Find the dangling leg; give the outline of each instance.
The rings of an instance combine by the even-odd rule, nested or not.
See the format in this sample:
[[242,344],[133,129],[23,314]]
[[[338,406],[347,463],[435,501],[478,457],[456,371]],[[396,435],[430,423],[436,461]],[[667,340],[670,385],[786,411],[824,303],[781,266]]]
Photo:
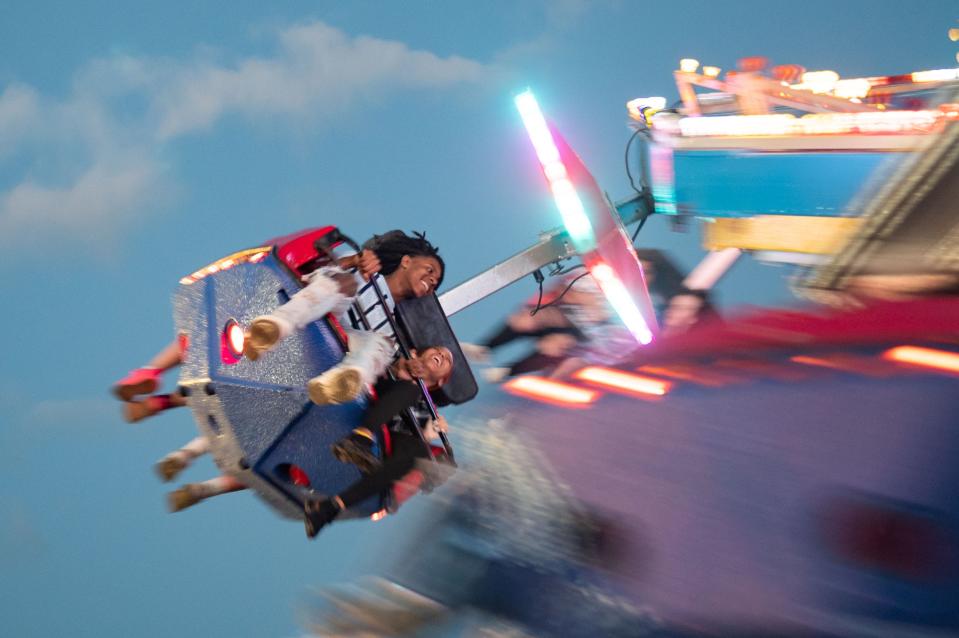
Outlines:
[[331,450],[335,458],[341,462],[354,464],[362,473],[371,473],[381,465],[381,461],[377,452],[377,445],[375,437],[368,428],[357,428],[352,431],[350,435],[338,441],[331,446]]
[[209,439],[204,436],[198,436],[179,449],[166,455],[156,463],[155,470],[163,482],[169,482],[185,469],[197,458],[209,452],[211,448]]
[[334,520],[342,510],[350,508],[368,498],[383,492],[413,469],[417,459],[425,457],[427,453],[420,440],[410,435],[399,435],[394,438],[394,454],[388,459],[374,472],[363,476],[339,494],[332,497],[306,501],[304,509],[306,532],[309,538],[315,537],[324,526]]
[[223,475],[200,483],[188,483],[173,491],[168,494],[168,507],[171,512],[178,512],[190,507],[207,498],[226,493],[244,490],[247,486],[231,476]]
[[[557,332],[569,332],[575,330],[562,311],[555,307],[547,307],[540,310],[535,315],[531,315],[527,306],[507,318],[497,331],[479,344],[464,343],[460,344],[464,354],[472,361],[479,363],[487,363],[493,350],[521,338],[542,337]],[[495,371],[493,375],[499,379],[500,373]]]
[[260,316],[253,320],[245,340],[244,353],[250,360],[256,360],[262,354],[273,348],[277,343],[291,334],[331,312],[337,313],[345,311],[356,292],[356,282],[353,276],[337,267],[324,267],[308,275],[308,283],[287,302],[276,309],[272,314]]
[[124,418],[129,423],[135,423],[169,409],[177,407],[181,407],[187,404],[186,398],[178,392],[170,394],[153,395],[140,400],[135,400],[127,401],[123,407]]
[[341,499],[337,495],[330,498],[318,500],[308,500],[304,506],[304,521],[306,534],[309,539],[315,538],[324,526],[330,523],[338,516],[340,512],[346,508]]
[[309,381],[307,385],[309,395],[313,402],[320,405],[337,404],[353,400],[360,396],[366,386],[373,383],[380,375],[384,374],[393,358],[393,344],[387,337],[379,333],[354,330],[347,330],[350,350],[341,363]]
[[181,363],[181,353],[178,341],[174,340],[153,357],[146,365],[131,371],[122,379],[113,385],[113,394],[123,401],[130,401],[133,397],[144,394],[149,394],[156,391],[159,386],[160,378],[165,371]]

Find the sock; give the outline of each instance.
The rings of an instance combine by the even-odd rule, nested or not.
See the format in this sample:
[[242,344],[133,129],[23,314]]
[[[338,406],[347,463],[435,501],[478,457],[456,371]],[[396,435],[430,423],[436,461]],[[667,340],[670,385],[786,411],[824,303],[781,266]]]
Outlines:
[[205,498],[243,489],[246,487],[234,478],[226,475],[222,475],[200,483],[193,484],[198,494]]
[[181,454],[190,459],[196,458],[210,452],[210,442],[205,436],[195,437],[195,438],[174,453],[175,454]]
[[163,394],[161,395],[152,395],[145,398],[144,401],[150,409],[154,413],[170,409],[173,405],[169,394]]

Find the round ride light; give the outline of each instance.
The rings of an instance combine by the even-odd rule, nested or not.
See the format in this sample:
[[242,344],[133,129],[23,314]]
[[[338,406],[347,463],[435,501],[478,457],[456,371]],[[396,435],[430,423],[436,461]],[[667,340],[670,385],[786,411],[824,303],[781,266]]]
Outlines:
[[234,319],[229,319],[225,325],[221,337],[221,353],[223,362],[229,364],[235,364],[242,358],[245,338],[244,330],[240,324]]
[[228,343],[234,353],[238,355],[241,355],[243,351],[244,341],[244,333],[242,328],[236,323],[233,323],[228,326],[227,337]]

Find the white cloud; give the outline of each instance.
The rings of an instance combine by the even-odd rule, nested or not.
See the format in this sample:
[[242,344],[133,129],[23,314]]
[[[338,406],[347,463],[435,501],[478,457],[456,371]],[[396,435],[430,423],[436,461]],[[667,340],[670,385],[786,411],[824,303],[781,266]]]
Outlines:
[[586,21],[589,13],[598,10],[615,9],[623,5],[622,0],[549,0],[541,5],[542,13],[542,30],[532,31],[530,39],[520,41],[498,52],[496,57],[497,61],[507,67],[513,66],[516,61],[543,56],[562,45],[563,36]]
[[126,225],[132,217],[155,197],[161,181],[156,163],[146,158],[129,158],[124,162],[94,164],[73,181],[63,186],[44,186],[29,178],[0,196],[0,247],[6,248],[36,241],[41,238],[31,236],[35,232],[42,232],[45,236],[56,235],[69,236],[78,243],[111,239],[111,234]]
[[28,130],[37,125],[37,117],[39,113],[38,96],[35,90],[28,86],[19,84],[7,86],[0,95],[0,154],[6,153],[18,143],[21,136]]
[[[47,242],[57,237],[96,243],[103,229],[121,228],[154,200],[164,179],[164,168],[158,159],[169,140],[211,129],[223,117],[235,114],[254,122],[263,119],[298,118],[317,127],[330,122],[330,118],[359,103],[374,101],[391,90],[440,88],[483,81],[491,70],[479,62],[455,56],[442,58],[428,51],[415,50],[400,42],[362,36],[354,37],[321,22],[294,25],[276,33],[276,49],[267,56],[213,56],[205,49],[188,59],[153,58],[119,55],[86,63],[75,71],[71,92],[62,99],[41,95],[35,88],[21,84],[6,86],[0,94],[0,245],[11,246],[42,235]],[[95,227],[98,232],[81,232]]]
[[250,116],[273,115],[296,115],[314,118],[336,113],[359,99],[388,89],[441,87],[458,83],[481,81],[488,70],[480,63],[459,57],[441,58],[429,52],[413,50],[402,43],[363,36],[353,38],[321,22],[291,27],[279,34],[279,48],[274,56],[244,58],[231,65],[199,63],[178,68],[168,84],[157,87],[160,112],[158,134],[166,138],[209,126],[225,113],[235,112]]

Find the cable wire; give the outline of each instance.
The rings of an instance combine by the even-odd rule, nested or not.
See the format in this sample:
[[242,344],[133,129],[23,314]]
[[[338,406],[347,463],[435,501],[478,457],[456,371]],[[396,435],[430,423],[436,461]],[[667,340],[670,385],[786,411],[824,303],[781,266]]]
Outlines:
[[[573,286],[577,281],[590,274],[588,271],[573,279],[557,297],[545,304],[538,303],[536,308],[533,309],[530,313],[531,317],[539,311],[543,309],[557,304]],[[541,288],[542,284],[540,284]]]

